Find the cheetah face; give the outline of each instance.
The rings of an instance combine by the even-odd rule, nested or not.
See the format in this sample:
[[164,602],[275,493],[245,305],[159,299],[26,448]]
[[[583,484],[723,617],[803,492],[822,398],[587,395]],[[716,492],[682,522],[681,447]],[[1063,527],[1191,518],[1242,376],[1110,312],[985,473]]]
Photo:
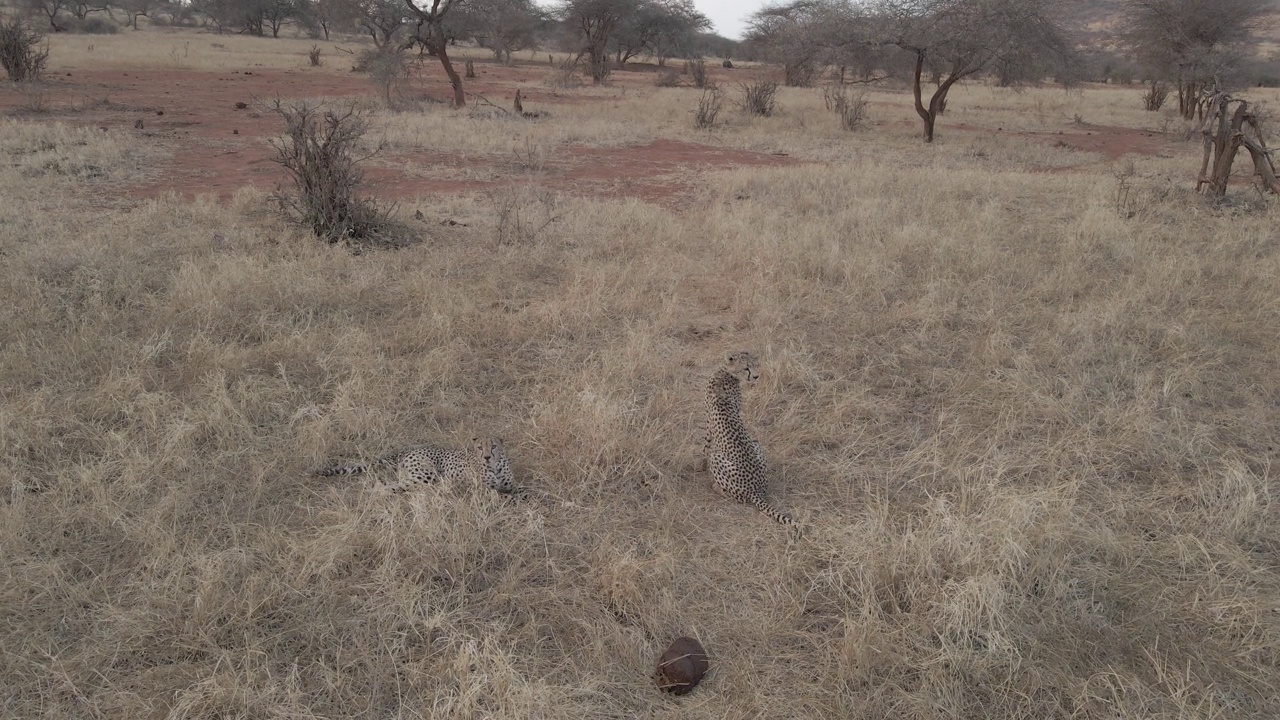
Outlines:
[[748,382],[755,382],[759,377],[757,370],[757,362],[750,351],[742,350],[727,356],[726,368],[730,373],[741,376]]
[[489,481],[500,491],[509,491],[515,487],[503,441],[496,437],[478,437],[473,439],[473,448],[485,466]]
[[505,458],[505,448],[501,439],[494,437],[477,437],[472,440],[474,450],[484,462],[485,465],[491,468],[496,468],[500,462],[500,458]]

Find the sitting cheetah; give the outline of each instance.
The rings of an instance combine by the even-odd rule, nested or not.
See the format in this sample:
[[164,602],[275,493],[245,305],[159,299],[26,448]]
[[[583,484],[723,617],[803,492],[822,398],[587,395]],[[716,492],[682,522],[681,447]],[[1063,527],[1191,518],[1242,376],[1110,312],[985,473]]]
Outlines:
[[795,521],[788,514],[777,509],[767,501],[767,467],[762,448],[746,429],[741,414],[741,384],[739,374],[752,383],[758,379],[755,359],[747,350],[728,355],[726,364],[716,371],[709,384],[706,396],[707,425],[704,446],[706,461],[716,489],[739,502],[751,504],[779,523],[794,525]]
[[317,471],[316,476],[358,475],[375,468],[395,468],[397,479],[387,487],[393,492],[403,492],[417,485],[427,485],[450,479],[472,479],[483,482],[490,488],[504,494],[517,493],[510,464],[502,440],[495,437],[475,437],[467,450],[454,450],[431,446],[416,447],[388,455],[372,462],[331,468]]

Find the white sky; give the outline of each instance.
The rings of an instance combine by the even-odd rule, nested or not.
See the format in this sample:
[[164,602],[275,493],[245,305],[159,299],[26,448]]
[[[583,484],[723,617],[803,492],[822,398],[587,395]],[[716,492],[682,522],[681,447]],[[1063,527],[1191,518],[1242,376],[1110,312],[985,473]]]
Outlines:
[[[745,27],[745,19],[757,10],[772,1],[770,0],[694,0],[695,7],[713,21],[715,33],[734,39],[740,39]],[[544,7],[556,5],[554,0],[535,0]]]
[[697,9],[710,18],[715,26],[715,32],[721,35],[735,39],[740,39],[745,27],[745,19],[758,9],[769,3],[765,0],[694,0]]

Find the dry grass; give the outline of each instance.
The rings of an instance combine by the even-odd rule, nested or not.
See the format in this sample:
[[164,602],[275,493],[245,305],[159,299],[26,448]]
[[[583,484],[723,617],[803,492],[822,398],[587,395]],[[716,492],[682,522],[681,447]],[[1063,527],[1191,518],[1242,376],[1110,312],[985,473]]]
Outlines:
[[[1141,214],[1120,218],[1105,170],[1056,175],[1026,172],[1053,148],[945,134],[934,149],[910,144],[915,127],[885,122],[850,137],[812,91],[782,91],[780,118],[731,118],[711,142],[843,158],[839,164],[731,171],[710,178],[694,212],[678,213],[640,202],[558,198],[554,229],[508,246],[483,195],[429,201],[471,220],[406,250],[353,255],[278,224],[249,190],[227,204],[166,198],[126,210],[77,210],[147,165],[143,151],[118,135],[8,122],[0,131],[0,416],[0,556],[0,715],[7,717],[640,717],[1271,718],[1280,714],[1280,542],[1271,467],[1276,457],[1280,267],[1271,211],[1211,213],[1183,192],[1145,194]],[[759,350],[764,378],[746,396],[746,413],[776,468],[773,495],[809,527],[797,542],[751,509],[723,501],[694,473],[702,384],[723,351],[741,346]],[[422,442],[458,442],[482,431],[504,435],[528,503],[452,488],[392,497],[307,475],[330,461]],[[676,634],[696,635],[712,655],[712,673],[691,696],[663,697],[647,681],[652,663]],[[528,131],[551,152],[583,117],[564,106]],[[1138,178],[1194,168],[1184,159],[1140,161]],[[697,91],[650,90],[653,109],[674,95],[689,109]],[[663,133],[652,108],[629,133]]]

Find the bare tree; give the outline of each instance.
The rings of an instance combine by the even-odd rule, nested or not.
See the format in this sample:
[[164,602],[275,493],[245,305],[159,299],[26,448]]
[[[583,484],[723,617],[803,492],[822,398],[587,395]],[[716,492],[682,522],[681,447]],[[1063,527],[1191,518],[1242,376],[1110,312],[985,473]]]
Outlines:
[[69,3],[65,0],[27,0],[26,5],[30,12],[44,16],[48,21],[52,32],[63,32],[67,29],[65,25],[59,24],[59,16],[63,10],[69,10]]
[[285,24],[299,17],[301,6],[297,0],[258,0],[255,4],[260,18],[260,35],[264,33],[265,28],[269,28],[273,38],[278,38],[280,31]]
[[466,0],[429,0],[430,4],[419,7],[414,0],[404,0],[405,4],[417,21],[416,32],[401,48],[406,49],[418,43],[431,54],[438,58],[454,91],[454,107],[464,107],[466,103],[462,79],[452,65],[447,52],[448,38],[445,31],[444,22],[450,11],[463,4]]
[[123,0],[120,5],[128,17],[128,25],[136,31],[139,30],[137,19],[141,16],[148,16],[149,12],[153,6],[159,4],[154,0]]
[[407,24],[408,18],[404,3],[399,0],[357,0],[357,21],[371,36],[375,45],[380,48],[390,42],[398,30]]
[[1250,33],[1264,13],[1274,8],[1272,0],[1125,0],[1122,33],[1139,60],[1145,64],[1155,77],[1172,81],[1178,89],[1179,109],[1184,118],[1193,119],[1199,107],[1203,112],[1204,93],[1218,82],[1227,82],[1230,72],[1241,65]]
[[321,31],[326,42],[330,37],[330,30],[336,27],[345,27],[350,28],[356,21],[359,16],[359,8],[355,0],[312,0],[308,5],[308,15],[314,23]]
[[510,64],[514,52],[535,47],[539,31],[546,19],[544,11],[532,0],[469,0],[464,9],[466,13],[453,24],[475,39],[480,46],[490,49],[501,63]]
[[843,0],[794,0],[785,4],[767,6],[751,16],[745,42],[760,57],[783,65],[785,84],[789,86],[809,86],[824,67],[833,64],[844,66],[850,51],[854,49],[870,52],[873,48],[869,40],[864,18],[850,3]]
[[[937,116],[944,110],[948,92],[960,81],[1001,65],[1014,66],[1025,65],[1042,70],[1053,65],[1068,65],[1072,56],[1070,47],[1050,0],[882,0],[876,10],[874,37],[880,43],[894,46],[907,53],[913,62],[912,81],[915,108],[923,123],[923,141],[932,143]],[[923,94],[923,84],[927,69],[932,67],[937,86],[925,104]],[[1010,82],[1021,82],[1032,79],[1019,72],[1009,78]]]
[[606,58],[610,43],[618,31],[623,20],[635,10],[637,0],[564,0],[558,9],[559,15],[581,42],[580,56],[588,56],[593,82],[599,84],[607,78],[610,72]]
[[638,0],[630,12],[621,17],[617,30],[610,40],[610,50],[614,53],[617,69],[623,69],[627,61],[643,52],[658,56],[660,65],[665,65],[665,59],[674,53],[687,52],[695,44],[697,33],[711,29],[711,21],[696,9],[690,0]]

